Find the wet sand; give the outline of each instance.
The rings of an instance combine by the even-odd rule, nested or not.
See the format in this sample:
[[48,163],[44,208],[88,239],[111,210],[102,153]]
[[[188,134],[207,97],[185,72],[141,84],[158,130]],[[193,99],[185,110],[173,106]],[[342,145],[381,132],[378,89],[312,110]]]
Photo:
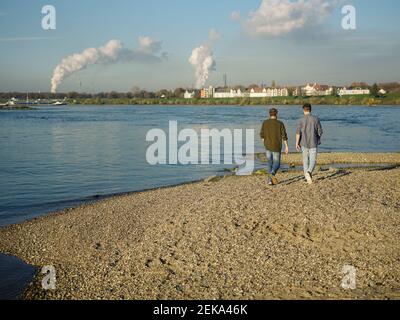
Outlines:
[[[264,176],[235,177],[229,176],[215,182],[203,182],[115,197],[50,215],[20,224],[0,229],[0,252],[14,255],[35,266],[54,265],[57,273],[57,288],[53,291],[41,290],[41,274],[25,293],[25,299],[400,299],[400,168],[381,170],[336,170],[317,172],[315,185],[307,185],[298,171],[279,174],[280,185],[271,188],[266,185]],[[363,162],[400,164],[400,154],[371,155],[351,154],[339,156],[332,154],[319,157],[323,163],[325,157],[342,163]],[[357,269],[356,290],[344,290],[341,286],[343,277],[342,268],[347,264]],[[293,155],[294,161],[299,161],[299,155]]]

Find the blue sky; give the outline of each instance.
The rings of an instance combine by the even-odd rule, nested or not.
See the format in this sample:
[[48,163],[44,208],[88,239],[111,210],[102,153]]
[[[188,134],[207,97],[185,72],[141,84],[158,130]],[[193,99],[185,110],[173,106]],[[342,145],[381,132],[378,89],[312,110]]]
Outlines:
[[[194,71],[188,60],[193,49],[206,42],[210,28],[217,29],[221,37],[212,43],[216,68],[206,83],[221,86],[223,74],[227,72],[229,84],[271,83],[272,79],[283,85],[298,85],[313,81],[338,85],[359,81],[399,81],[400,67],[400,26],[397,15],[400,10],[400,2],[396,0],[332,0],[340,2],[328,16],[321,21],[309,21],[307,25],[292,32],[273,36],[254,34],[248,25],[249,13],[259,9],[262,0],[206,0],[198,1],[176,0],[121,0],[117,1],[95,0],[72,1],[1,0],[0,5],[0,91],[49,91],[53,71],[63,58],[91,47],[101,47],[112,39],[121,40],[127,48],[138,48],[138,37],[148,36],[162,42],[162,51],[168,52],[168,59],[154,64],[135,62],[100,65],[93,65],[70,76],[59,87],[60,91],[81,91],[94,92],[114,90],[128,91],[135,86],[147,89],[175,88],[179,86],[188,87],[195,83]],[[353,4],[357,10],[357,30],[346,31],[341,28],[341,7],[346,4]],[[41,28],[42,5],[53,4],[57,11],[57,29],[46,31]],[[240,11],[241,21],[234,21],[231,17],[232,11]]]

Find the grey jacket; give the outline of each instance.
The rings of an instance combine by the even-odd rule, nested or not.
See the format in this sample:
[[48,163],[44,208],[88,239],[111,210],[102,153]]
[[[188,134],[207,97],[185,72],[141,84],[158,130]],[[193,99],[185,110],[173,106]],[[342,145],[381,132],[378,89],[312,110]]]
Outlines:
[[298,125],[297,132],[300,136],[300,145],[306,148],[313,149],[317,148],[321,143],[321,139],[323,132],[322,126],[320,120],[316,117],[310,114],[311,115],[307,115],[300,120]]

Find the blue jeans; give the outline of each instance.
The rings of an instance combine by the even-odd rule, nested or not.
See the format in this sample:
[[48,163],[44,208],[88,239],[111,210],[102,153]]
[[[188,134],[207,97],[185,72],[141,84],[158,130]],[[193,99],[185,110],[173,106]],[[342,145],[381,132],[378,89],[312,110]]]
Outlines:
[[310,149],[303,147],[302,146],[303,159],[303,163],[304,173],[307,174],[307,172],[312,173],[313,173],[314,170],[316,166],[317,160],[317,148]]
[[266,154],[267,158],[267,169],[268,173],[274,176],[275,176],[279,169],[280,169],[281,157],[281,152],[272,152],[267,150]]

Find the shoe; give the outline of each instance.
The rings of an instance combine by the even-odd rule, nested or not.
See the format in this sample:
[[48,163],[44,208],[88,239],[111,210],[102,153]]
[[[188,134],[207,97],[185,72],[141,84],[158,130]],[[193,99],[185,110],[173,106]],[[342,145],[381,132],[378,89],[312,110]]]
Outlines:
[[268,177],[267,180],[267,185],[272,186],[273,184],[271,177]]
[[307,181],[307,183],[311,185],[312,184],[313,184],[312,176],[311,173],[307,172],[305,175],[305,177]]
[[279,183],[278,179],[274,176],[275,177],[272,177],[271,181],[272,179],[272,184],[274,185],[278,185]]

